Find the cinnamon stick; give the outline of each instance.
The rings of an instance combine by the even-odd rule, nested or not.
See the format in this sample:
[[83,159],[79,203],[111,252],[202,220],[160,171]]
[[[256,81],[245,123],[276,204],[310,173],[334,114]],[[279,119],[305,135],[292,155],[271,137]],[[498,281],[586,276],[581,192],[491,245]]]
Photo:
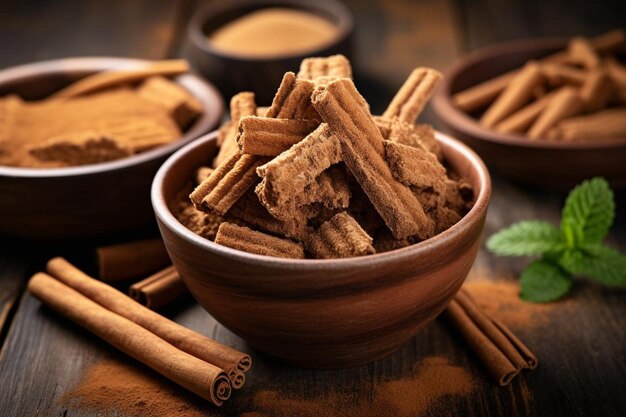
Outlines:
[[[520,70],[515,69],[454,94],[452,98],[455,105],[461,109],[469,113],[486,106],[494,100],[507,86]],[[623,30],[614,30],[591,39],[591,44],[596,52],[603,53],[612,51],[619,47],[624,45],[626,39],[626,35]],[[566,63],[570,55],[566,51],[560,51],[539,60],[543,63]]]
[[62,258],[54,258],[48,262],[46,269],[48,273],[80,293],[107,309],[137,324],[153,333],[179,349],[196,357],[220,367],[228,374],[233,388],[240,388],[245,380],[243,373],[251,368],[251,360],[250,356],[190,330],[160,315],[136,302],[131,298],[112,287],[88,276]]
[[578,115],[582,112],[584,105],[579,93],[579,90],[573,87],[562,87],[552,98],[543,111],[528,130],[528,135],[530,139],[538,139],[545,135],[551,127],[555,125],[561,120]]
[[445,311],[445,315],[478,356],[493,377],[502,387],[510,384],[514,377],[523,369],[534,369],[538,363],[537,358],[504,324],[486,315],[478,306],[466,291],[460,290]]
[[28,290],[45,305],[95,334],[118,349],[153,369],[157,372],[194,393],[218,406],[230,397],[231,387],[229,379],[221,368],[180,350],[143,327],[101,306],[63,283],[44,273],[36,273],[29,282]]
[[188,290],[174,266],[170,266],[130,286],[129,291],[129,295],[139,303],[151,309],[155,309],[168,304],[188,293]]
[[111,282],[141,277],[145,276],[154,272],[171,264],[171,262],[164,245],[161,239],[151,239],[100,247],[96,250],[99,269],[99,278],[104,281]]
[[163,76],[167,77],[182,74],[189,71],[189,64],[184,60],[166,60],[162,61],[154,61],[144,66],[133,69],[123,70],[112,70],[100,72],[82,79],[61,90],[50,96],[51,99],[70,98],[91,93],[115,86],[138,81],[154,76]]

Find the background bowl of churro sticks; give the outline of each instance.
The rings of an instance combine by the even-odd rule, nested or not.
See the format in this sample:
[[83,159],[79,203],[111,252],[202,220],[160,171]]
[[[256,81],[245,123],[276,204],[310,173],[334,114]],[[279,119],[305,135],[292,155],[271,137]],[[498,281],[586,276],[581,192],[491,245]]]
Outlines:
[[616,187],[626,186],[626,68],[623,63],[626,44],[624,32],[618,30],[592,38],[555,39],[551,38],[518,41],[489,47],[469,54],[461,59],[446,72],[443,82],[433,99],[433,106],[438,116],[453,134],[476,150],[493,169],[519,182],[557,188],[570,187],[584,179],[595,176],[604,176]]
[[[224,112],[221,95],[210,83],[188,72],[188,64],[183,61],[152,62],[126,58],[96,57],[62,59],[19,66],[0,71],[0,211],[0,233],[30,239],[53,239],[90,237],[141,228],[154,222],[149,199],[150,183],[159,166],[174,151],[215,127]],[[117,138],[129,139],[123,145]]]

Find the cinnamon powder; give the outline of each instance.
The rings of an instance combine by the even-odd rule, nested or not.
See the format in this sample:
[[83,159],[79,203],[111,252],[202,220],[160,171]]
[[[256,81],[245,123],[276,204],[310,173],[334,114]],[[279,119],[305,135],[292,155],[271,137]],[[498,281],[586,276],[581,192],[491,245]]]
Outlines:
[[[229,414],[250,417],[279,417],[288,416],[311,417],[353,416],[376,417],[391,415],[398,417],[421,416],[434,411],[444,413],[455,397],[471,395],[475,385],[474,377],[466,370],[449,362],[448,358],[436,356],[426,358],[417,364],[412,375],[393,380],[374,382],[370,393],[366,394],[357,387],[350,387],[340,392],[331,388],[330,392],[313,396],[286,392],[272,384],[248,395],[243,392],[229,404]],[[178,416],[193,417],[218,415],[218,411],[206,403],[185,392],[142,366],[127,363],[117,360],[109,359],[95,364],[74,389],[64,395],[62,401],[68,407],[121,413],[133,416]]]

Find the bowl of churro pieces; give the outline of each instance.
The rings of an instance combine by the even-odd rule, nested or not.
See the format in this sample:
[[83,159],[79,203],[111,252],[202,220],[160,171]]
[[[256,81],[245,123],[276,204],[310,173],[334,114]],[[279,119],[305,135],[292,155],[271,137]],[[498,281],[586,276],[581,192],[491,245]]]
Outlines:
[[144,227],[154,222],[149,201],[150,183],[160,164],[176,150],[215,127],[223,114],[222,97],[211,84],[190,73],[188,63],[182,60],[158,61],[103,57],[99,58],[71,58],[25,65],[0,71],[0,195],[0,233],[31,239],[53,239],[91,237]]
[[242,92],[231,98],[231,119],[217,131],[181,149],[166,161],[153,181],[152,202],[169,255],[193,295],[218,321],[258,349],[293,364],[322,368],[349,367],[388,355],[440,314],[464,281],[477,253],[490,195],[490,177],[479,157],[461,142],[415,122],[442,76],[430,68],[415,68],[382,115],[375,117],[351,79],[350,62],[341,55],[303,60],[298,73],[286,72],[269,108],[256,107],[253,92]]
[[438,116],[457,137],[467,143],[481,155],[490,166],[520,182],[551,187],[568,188],[586,178],[601,176],[607,178],[615,187],[626,186],[626,101],[626,35],[621,29],[590,38],[579,36],[569,39],[540,39],[519,41],[495,46],[474,52],[461,59],[447,71],[441,87],[433,99],[433,105]]

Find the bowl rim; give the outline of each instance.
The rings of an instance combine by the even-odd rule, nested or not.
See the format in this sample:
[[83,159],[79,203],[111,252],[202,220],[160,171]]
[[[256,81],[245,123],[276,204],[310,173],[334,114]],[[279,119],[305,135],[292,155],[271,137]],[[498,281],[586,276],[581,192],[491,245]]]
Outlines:
[[[329,49],[334,45],[345,41],[353,31],[354,25],[354,17],[347,6],[337,0],[318,0],[314,2],[308,2],[300,0],[244,0],[236,3],[212,3],[199,10],[191,19],[188,30],[188,35],[194,45],[204,52],[231,60],[248,61],[256,63],[289,59],[296,59]],[[337,20],[338,33],[331,40],[317,47],[295,53],[283,53],[258,56],[233,53],[213,46],[203,31],[203,26],[208,19],[230,11],[256,6],[260,9],[267,7],[284,7],[296,9],[311,9],[324,11],[333,15]]]
[[598,139],[591,142],[578,141],[568,142],[541,140],[531,140],[521,135],[497,132],[483,127],[473,117],[456,107],[451,101],[451,87],[455,79],[469,67],[489,59],[493,59],[505,53],[515,50],[529,52],[539,49],[547,50],[554,49],[554,53],[566,46],[570,38],[558,37],[545,37],[541,38],[528,38],[494,44],[470,52],[461,56],[445,70],[443,79],[433,98],[433,107],[438,117],[448,125],[478,140],[515,147],[542,149],[567,150],[610,149],[626,145],[626,137],[602,139]]
[[[202,96],[198,96],[194,91],[188,88],[189,92],[197,98],[208,97],[209,101],[216,103],[216,108],[206,109],[198,120],[179,139],[167,145],[157,147],[153,149],[113,161],[71,167],[43,168],[16,167],[0,165],[0,176],[8,177],[33,178],[68,177],[82,176],[127,169],[131,167],[164,157],[174,152],[183,146],[200,137],[210,129],[214,128],[221,119],[224,113],[224,107],[222,95],[212,83],[191,72],[173,78],[178,84],[191,84],[202,91]],[[74,57],[42,61],[15,66],[0,71],[0,83],[8,83],[42,75],[60,74],[70,70],[84,71],[135,68],[146,64],[151,60],[134,58],[98,56]]]
[[487,211],[491,193],[491,178],[483,161],[473,150],[460,141],[440,132],[435,131],[436,139],[461,154],[477,174],[480,188],[473,207],[455,224],[443,232],[427,240],[402,248],[386,252],[358,257],[331,259],[287,259],[255,254],[220,245],[200,236],[188,229],[176,219],[170,210],[163,194],[164,181],[172,167],[178,163],[181,158],[217,138],[217,131],[214,131],[185,146],[168,158],[155,175],[151,189],[151,201],[160,229],[162,224],[172,232],[189,244],[231,260],[266,267],[280,267],[295,270],[311,270],[358,267],[374,267],[386,264],[391,261],[396,261],[434,253],[450,241],[461,238],[464,231],[477,222]]

